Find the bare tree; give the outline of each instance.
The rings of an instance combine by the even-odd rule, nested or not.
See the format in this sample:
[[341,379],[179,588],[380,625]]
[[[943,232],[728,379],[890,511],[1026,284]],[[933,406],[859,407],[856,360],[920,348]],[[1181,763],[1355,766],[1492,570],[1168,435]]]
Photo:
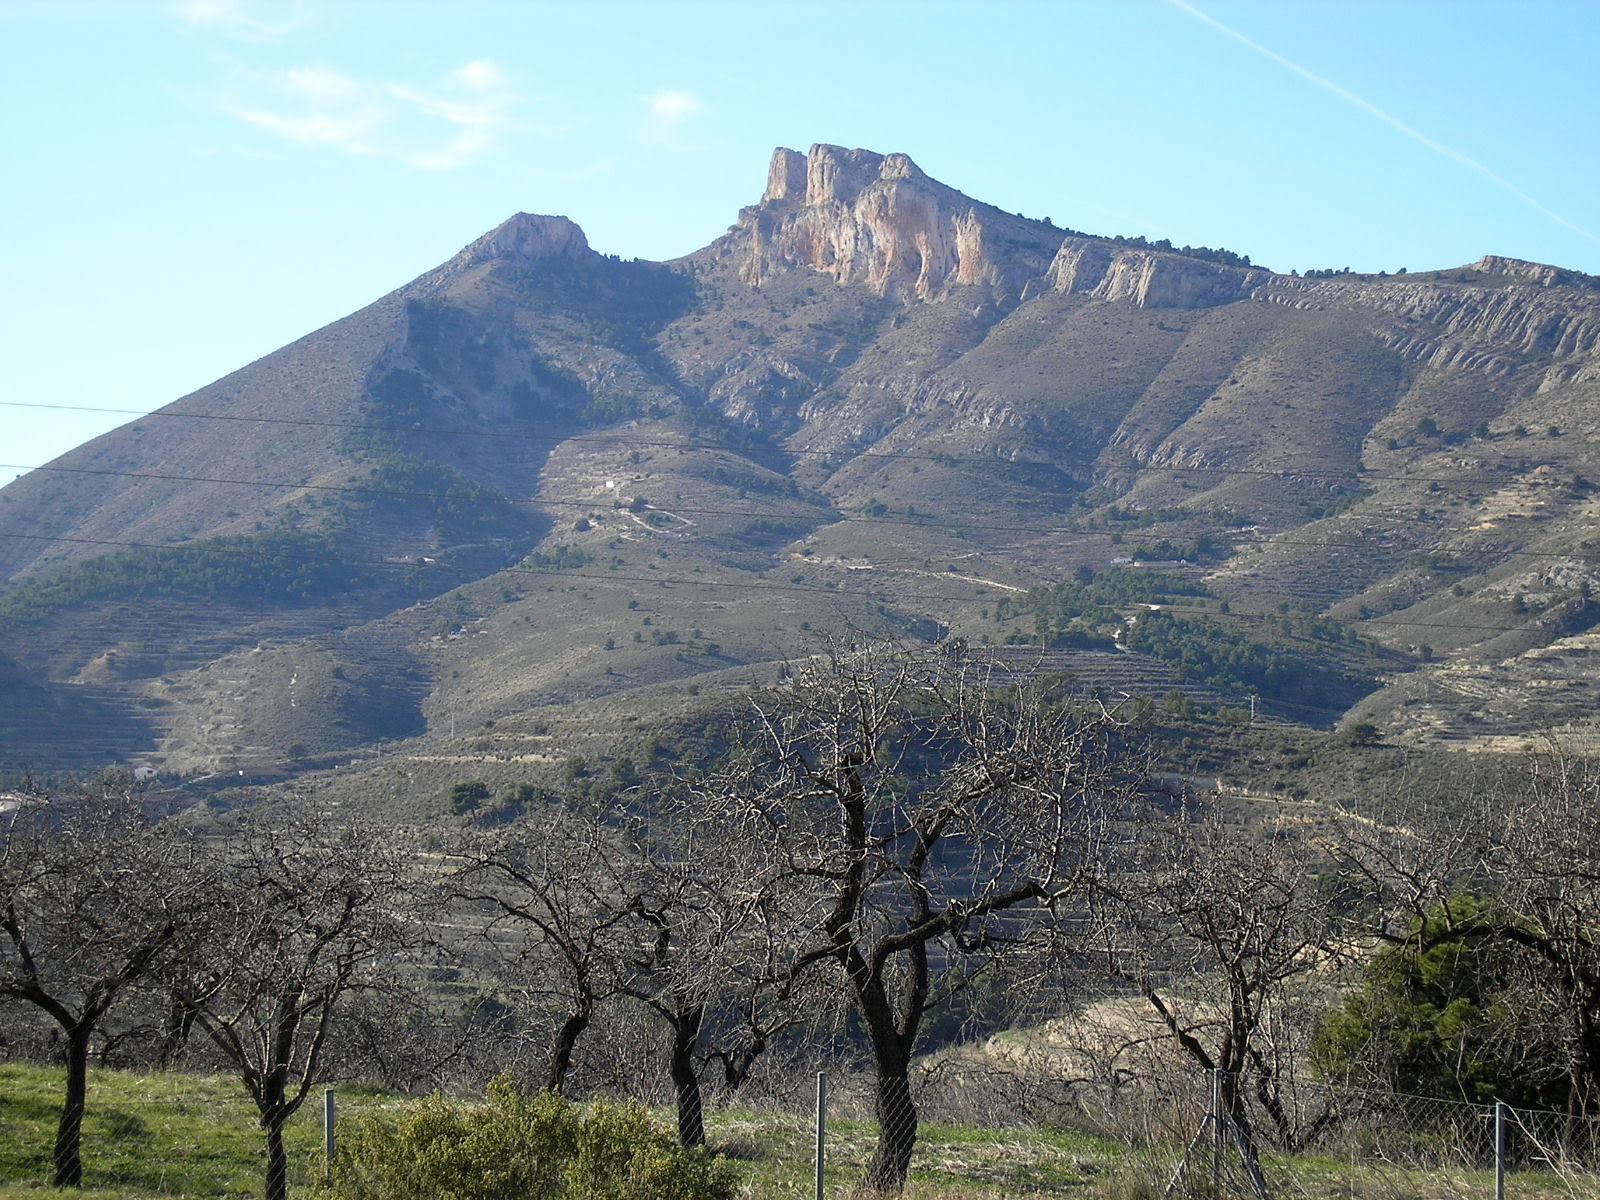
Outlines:
[[322,1075],[330,1034],[341,1005],[357,990],[370,986],[415,933],[416,879],[402,854],[375,828],[355,825],[333,828],[308,808],[295,807],[273,818],[255,817],[227,836],[207,953],[174,983],[184,1007],[241,1078],[257,1108],[266,1143],[266,1194],[269,1200],[282,1200],[288,1187],[283,1130]]
[[1128,823],[1128,838],[1097,891],[1099,954],[1108,977],[1130,988],[1148,1006],[1183,1057],[1205,1072],[1217,1072],[1223,1106],[1253,1167],[1256,1153],[1246,1087],[1267,1114],[1281,1142],[1293,1148],[1315,1136],[1320,1126],[1301,1127],[1299,1110],[1288,1094],[1311,1026],[1301,1013],[1305,984],[1328,964],[1338,945],[1319,877],[1327,862],[1298,827],[1266,819],[1253,823],[1223,810],[1221,803],[1191,800],[1165,808],[1153,803]]
[[740,752],[693,788],[702,821],[753,854],[748,889],[767,900],[786,931],[783,974],[791,979],[823,966],[835,970],[861,1019],[874,1068],[879,1139],[863,1183],[870,1191],[899,1191],[909,1171],[919,1126],[908,1074],[925,1016],[1040,918],[1073,904],[1096,859],[1101,813],[1132,785],[1111,749],[1118,723],[1107,713],[1049,704],[1025,689],[1006,693],[992,668],[956,653],[913,653],[881,643],[857,650],[840,646],[798,667],[785,687],[758,701]]
[[473,922],[502,980],[520,982],[535,1004],[549,1011],[553,1026],[542,1084],[549,1091],[561,1093],[566,1087],[576,1047],[604,1002],[621,991],[622,963],[628,949],[636,886],[615,847],[615,833],[598,813],[580,814],[559,805],[491,834],[464,848],[454,886],[456,896],[474,908]]
[[675,1092],[680,1143],[688,1148],[705,1144],[701,1075],[702,1065],[717,1064],[720,1088],[729,1093],[741,1087],[773,1040],[799,1021],[802,981],[781,971],[780,925],[772,919],[772,897],[750,886],[752,865],[743,845],[714,831],[698,828],[690,792],[670,784],[664,791],[645,790],[616,815],[616,824],[625,834],[618,851],[626,857],[617,874],[628,876],[631,911],[644,936],[627,952],[621,989],[655,1013],[669,1030],[668,1071]]
[[85,1112],[89,1047],[114,1007],[138,984],[164,968],[194,931],[194,919],[206,892],[206,873],[199,868],[193,841],[176,828],[153,821],[131,795],[84,795],[38,799],[6,815],[0,836],[0,994],[32,1005],[48,1016],[61,1030],[66,1070],[65,1094],[53,1155],[52,1181],[57,1187],[82,1185],[81,1128]]
[[1570,1103],[1575,1113],[1592,1114],[1600,1109],[1600,769],[1555,747],[1529,763],[1525,784],[1511,793],[1499,807],[1499,825],[1490,829],[1485,870],[1506,914],[1493,931],[1525,952],[1535,965],[1534,977],[1569,1044]]

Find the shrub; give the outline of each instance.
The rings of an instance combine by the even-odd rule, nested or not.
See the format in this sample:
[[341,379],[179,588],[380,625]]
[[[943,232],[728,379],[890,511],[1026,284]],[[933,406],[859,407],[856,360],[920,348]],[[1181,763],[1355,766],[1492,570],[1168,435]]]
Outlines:
[[702,1151],[686,1151],[637,1104],[594,1103],[582,1108],[550,1093],[527,1094],[506,1074],[489,1084],[487,1103],[470,1106],[435,1095],[395,1113],[366,1113],[351,1121],[323,1195],[341,1200],[731,1200],[737,1188],[730,1169]]
[[1380,731],[1374,723],[1366,721],[1353,721],[1345,724],[1338,730],[1338,740],[1344,745],[1356,747],[1365,747],[1375,745],[1380,741]]
[[[1443,906],[1436,906],[1411,924],[1404,942],[1382,948],[1366,963],[1360,985],[1322,1017],[1311,1046],[1311,1063],[1323,1076],[1377,1079],[1383,1088],[1422,1095],[1482,1101],[1497,1097],[1515,1105],[1566,1107],[1566,1072],[1548,1067],[1560,1057],[1552,1053],[1551,1032],[1519,1011],[1517,963],[1504,946],[1474,938],[1451,937]],[[1475,918],[1488,915],[1487,901],[1458,895],[1449,903],[1453,922],[1469,927]]]
[[450,812],[455,815],[465,815],[476,810],[482,802],[488,799],[491,793],[487,784],[481,780],[473,780],[455,784],[450,791]]

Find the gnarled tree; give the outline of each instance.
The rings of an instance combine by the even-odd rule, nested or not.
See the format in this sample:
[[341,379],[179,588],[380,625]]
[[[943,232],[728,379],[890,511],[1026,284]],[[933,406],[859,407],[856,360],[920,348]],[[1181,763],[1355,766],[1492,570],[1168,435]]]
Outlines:
[[631,913],[640,934],[624,955],[622,990],[658,1015],[669,1033],[668,1068],[676,1099],[680,1143],[689,1148],[705,1143],[701,1070],[715,1063],[715,1085],[729,1094],[742,1086],[769,1045],[802,1020],[802,1012],[814,997],[805,993],[807,978],[787,975],[779,965],[787,961],[786,930],[773,917],[771,897],[752,885],[752,863],[745,845],[694,821],[695,807],[682,788],[670,785],[662,791],[645,789],[616,814],[630,885]]
[[604,1002],[620,993],[624,959],[637,934],[630,928],[638,882],[601,812],[582,813],[554,804],[503,831],[481,836],[462,848],[453,886],[456,898],[469,906],[468,922],[477,930],[486,953],[487,969],[547,1016],[552,1027],[541,1086],[558,1094],[566,1088],[578,1044]]
[[286,1195],[288,1167],[283,1140],[284,1128],[321,1076],[339,1007],[356,991],[375,984],[416,932],[417,875],[402,852],[375,827],[353,824],[334,828],[309,808],[294,807],[275,820],[252,818],[226,838],[207,952],[174,982],[181,1004],[239,1075],[256,1106],[266,1148],[266,1197],[281,1200]]
[[92,1038],[128,991],[166,967],[196,935],[198,913],[207,895],[207,874],[198,864],[195,842],[178,828],[153,821],[133,795],[81,795],[31,799],[0,820],[0,994],[36,1007],[60,1028],[66,1069],[66,1087],[53,1156],[52,1182],[57,1186],[82,1186],[81,1131],[86,1102],[88,1060]]
[[907,1178],[919,1127],[908,1074],[926,1015],[992,964],[994,957],[1075,905],[1097,859],[1103,818],[1137,782],[1115,751],[1118,722],[1103,709],[1056,704],[964,654],[877,644],[856,649],[840,646],[797,667],[787,684],[759,701],[730,761],[693,785],[699,819],[750,854],[749,887],[786,931],[782,974],[791,979],[814,970],[832,970],[859,1015],[874,1069],[879,1137],[863,1183],[870,1191],[899,1191]]
[[1205,1072],[1215,1072],[1221,1100],[1251,1171],[1259,1171],[1249,1100],[1253,1095],[1281,1143],[1293,1149],[1314,1137],[1326,1113],[1315,1114],[1307,1126],[1290,1092],[1311,1031],[1304,986],[1327,966],[1340,947],[1319,876],[1328,864],[1300,827],[1258,812],[1253,819],[1225,811],[1221,802],[1190,800],[1174,806],[1152,803],[1128,823],[1128,835],[1096,893],[1099,957],[1108,976],[1139,996],[1184,1058]]

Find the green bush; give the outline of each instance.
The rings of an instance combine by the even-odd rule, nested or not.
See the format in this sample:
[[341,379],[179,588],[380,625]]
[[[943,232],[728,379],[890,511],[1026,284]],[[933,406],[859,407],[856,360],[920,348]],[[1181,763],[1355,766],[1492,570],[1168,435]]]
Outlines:
[[451,790],[449,800],[450,812],[454,815],[466,815],[476,810],[491,794],[488,784],[481,780],[472,780],[455,784]]
[[321,1194],[342,1200],[731,1200],[737,1187],[730,1169],[702,1151],[686,1151],[637,1104],[595,1103],[580,1107],[549,1093],[527,1094],[507,1075],[492,1081],[484,1105],[462,1104],[436,1095],[395,1112],[364,1114],[352,1121],[342,1138],[331,1181]]
[[[1378,1080],[1385,1089],[1407,1093],[1482,1101],[1498,1098],[1519,1106],[1564,1109],[1572,1099],[1559,1047],[1561,1033],[1529,1018],[1517,961],[1505,945],[1489,938],[1453,932],[1441,905],[1410,925],[1404,942],[1379,949],[1366,964],[1361,984],[1322,1017],[1310,1047],[1313,1066],[1326,1077]],[[1498,919],[1487,901],[1457,895],[1450,902],[1454,931],[1483,929]]]

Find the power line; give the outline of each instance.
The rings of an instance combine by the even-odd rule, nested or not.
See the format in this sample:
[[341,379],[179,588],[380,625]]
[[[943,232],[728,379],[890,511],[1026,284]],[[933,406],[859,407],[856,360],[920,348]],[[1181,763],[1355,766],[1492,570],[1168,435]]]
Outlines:
[[[519,430],[474,430],[253,415],[131,409],[0,400],[0,407],[132,416],[136,418],[172,418],[348,430],[354,432],[376,432],[435,437],[463,437],[502,441],[511,440],[558,445],[574,442],[680,450],[710,450],[745,456],[746,449],[721,443],[642,438],[616,433],[543,434]],[[1436,476],[1368,471],[1339,471],[1143,463],[1130,461],[1132,470],[1283,479],[1394,482],[1410,482],[1459,487],[1471,482],[1458,476]],[[769,446],[770,451],[783,456],[926,461],[949,465],[966,464],[992,469],[996,466],[1034,466],[1058,468],[1058,463],[1025,459],[883,450],[836,450]],[[7,469],[33,470],[40,469],[8,464]],[[1510,470],[1502,462],[1493,469]]]
[[[991,605],[1011,596],[1024,597],[1027,593],[970,597],[896,590],[891,594],[792,582],[784,583],[744,580],[721,580],[652,574],[631,575],[615,571],[591,572],[580,568],[517,563],[455,586],[466,586],[503,573],[529,574],[559,578],[772,592],[818,593],[836,597],[853,596],[877,600],[904,598],[950,603]],[[208,547],[205,542],[155,543],[7,532],[0,532],[0,537],[40,541],[168,551],[199,551],[251,557],[256,552],[246,547]],[[1432,628],[1495,632],[1532,632],[1539,629],[1537,613],[1528,622],[1517,625],[1484,625],[1453,621],[1433,622],[1410,620],[1394,616],[1368,618],[1349,623],[1365,625],[1390,625],[1400,628]],[[1147,601],[1129,602],[1148,611],[1175,611],[1228,620],[1278,622],[1292,615],[1163,604],[1147,607]],[[413,570],[418,564],[379,559],[338,558],[340,565]],[[993,589],[994,583],[966,576],[960,581],[978,588]],[[1116,603],[1095,606],[1116,609]]]
[[[364,487],[360,485],[247,479],[94,468],[0,463],[1,468],[184,483],[197,483],[294,491],[313,491],[423,500],[435,500],[437,493]],[[1262,541],[1241,544],[1245,550],[1287,546],[1316,549],[1387,550],[1412,554],[1482,555],[1565,560],[1600,561],[1600,553],[1587,554],[1580,551],[1547,551],[1486,547],[1409,547],[1357,542],[1291,538],[1283,535],[1271,535]],[[932,530],[978,529],[1041,536],[1086,533],[1081,527],[1070,525],[1039,526],[1001,522],[940,519],[932,516],[853,514],[829,510],[816,521],[819,528],[847,523],[904,525]],[[647,504],[650,509],[667,513],[793,521],[807,520],[810,513],[769,509],[729,509],[676,504],[668,506]],[[515,503],[588,512],[603,508],[603,500],[585,502],[534,498]],[[1186,530],[1183,536],[1230,535],[1240,531],[1230,525]],[[617,505],[620,511],[634,511],[627,506]]]
[[[612,572],[585,572],[576,568],[530,566],[518,563],[501,568],[493,574],[510,572],[572,578],[744,589],[749,590],[823,593],[834,596],[859,596],[882,600],[879,593],[791,583],[785,584],[748,581],[724,581],[653,575],[624,575]],[[0,537],[45,541],[171,551],[206,549],[205,542],[171,544],[0,532]],[[992,597],[962,597],[896,591],[897,597],[964,603],[993,603]],[[397,563],[388,560],[341,558],[339,564],[349,566],[368,566],[392,569],[412,569],[416,563]],[[255,552],[243,547],[218,547],[214,552],[250,556]],[[993,586],[974,580],[974,586]]]

